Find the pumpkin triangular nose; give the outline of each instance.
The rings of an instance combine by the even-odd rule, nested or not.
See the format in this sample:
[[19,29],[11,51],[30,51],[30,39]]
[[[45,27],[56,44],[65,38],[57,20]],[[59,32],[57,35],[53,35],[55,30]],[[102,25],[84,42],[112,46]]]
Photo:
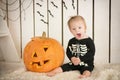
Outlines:
[[46,52],[48,48],[44,48],[45,53]]

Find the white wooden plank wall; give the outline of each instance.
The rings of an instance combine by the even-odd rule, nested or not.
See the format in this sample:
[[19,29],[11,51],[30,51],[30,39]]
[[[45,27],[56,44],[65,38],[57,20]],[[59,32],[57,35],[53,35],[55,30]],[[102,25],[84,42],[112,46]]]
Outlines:
[[95,43],[97,48],[96,49],[96,53],[97,53],[95,57],[95,59],[99,61],[101,63],[102,63],[104,59],[104,62],[107,62],[105,63],[109,62],[109,0],[95,0],[95,11],[94,16],[95,16],[94,20],[94,24],[95,34],[94,33]]
[[[62,44],[61,40],[62,42],[62,26],[61,22],[62,24],[61,10],[62,8],[61,7],[62,3],[61,5],[61,0],[59,0],[55,2],[55,0],[49,0],[48,3],[49,4],[48,9],[49,10],[48,17],[49,19],[48,20],[49,24],[48,22],[49,26],[48,24],[49,30],[49,37],[53,37],[54,38],[60,42]],[[50,14],[51,12],[51,16]]]
[[[25,46],[30,40],[32,37],[37,36],[41,36],[43,31],[45,31],[46,32],[48,37],[51,37],[59,41],[63,46],[66,51],[67,44],[69,39],[73,37],[69,30],[67,23],[68,20],[71,16],[76,15],[81,15],[85,18],[87,26],[87,34],[94,40],[96,48],[95,62],[106,63],[120,63],[120,59],[119,61],[120,56],[119,51],[120,53],[120,44],[119,46],[120,36],[119,32],[120,28],[120,16],[119,18],[120,11],[119,7],[120,1],[118,0],[1,0],[0,3],[0,7],[3,11],[4,14],[6,14],[7,18],[8,27],[10,30],[12,36],[19,55],[22,56],[23,51]],[[65,58],[65,62],[69,61],[68,60],[66,56]],[[8,2],[9,6],[8,4],[6,8],[6,2]]]
[[30,41],[34,34],[33,31],[34,33],[33,28],[34,28],[33,25],[33,4],[32,0],[22,0],[20,1],[22,5],[21,8],[21,14],[22,12],[21,16],[22,18],[21,19],[20,32],[21,30],[20,36],[21,34],[20,39],[21,41],[20,45],[21,43],[20,47],[21,45],[21,52],[19,53],[22,53],[26,44],[26,42],[27,44],[29,40]]
[[36,29],[34,30],[35,36],[41,36],[41,35],[44,30],[47,34],[48,36],[48,12],[47,14],[48,8],[48,4],[47,0],[32,0],[34,1],[34,5],[32,6],[35,6],[34,11],[35,15],[32,16],[35,16],[35,20],[34,18],[35,22],[34,20],[35,24],[34,22],[35,26],[32,28]]
[[[6,0],[8,3],[8,9],[7,13],[9,18],[7,18],[8,20],[8,24],[10,32],[13,37],[12,37],[14,41],[16,47],[19,53],[21,48],[20,45],[20,35],[21,37],[20,32],[21,34],[20,29],[20,21],[19,17],[20,15],[19,4],[19,0],[18,0],[14,3],[16,4],[10,3],[16,1],[14,0]],[[20,53],[19,55],[21,55]]]
[[111,63],[120,63],[120,30],[119,32],[120,28],[120,8],[119,10],[120,4],[120,0],[112,0],[111,3],[112,3],[111,6],[111,57],[112,55],[111,59]]
[[[6,15],[6,6],[3,2],[3,5],[0,1],[0,8],[3,8],[1,9],[4,15],[5,13]],[[2,53],[2,49],[0,47],[0,60],[4,60]],[[1,15],[0,15],[1,18],[3,16]],[[6,1],[5,2],[6,4]],[[1,25],[0,24],[0,26],[1,26]],[[0,45],[1,45],[1,44],[0,43]]]

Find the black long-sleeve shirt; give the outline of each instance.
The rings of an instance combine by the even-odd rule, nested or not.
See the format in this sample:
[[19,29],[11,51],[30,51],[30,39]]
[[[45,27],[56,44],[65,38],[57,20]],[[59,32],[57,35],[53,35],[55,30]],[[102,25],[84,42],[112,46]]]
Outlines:
[[92,66],[94,65],[94,60],[95,50],[95,46],[93,40],[89,37],[84,39],[78,40],[75,38],[73,38],[69,40],[67,48],[66,53],[70,61],[71,59],[71,57],[76,56],[74,57],[79,57],[82,63],[83,62],[87,64],[87,65]]

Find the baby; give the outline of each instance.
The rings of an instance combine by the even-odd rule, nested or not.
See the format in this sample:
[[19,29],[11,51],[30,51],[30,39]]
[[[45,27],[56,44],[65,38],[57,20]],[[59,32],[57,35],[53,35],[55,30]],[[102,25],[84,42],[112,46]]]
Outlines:
[[66,71],[77,70],[81,73],[80,74],[79,78],[83,78],[88,77],[90,76],[92,71],[93,71],[94,67],[94,60],[95,50],[95,46],[93,41],[86,33],[86,24],[84,18],[81,16],[75,16],[71,17],[68,21],[68,24],[70,32],[72,33],[74,37],[73,38],[69,40],[68,45],[66,50],[66,54],[69,59],[71,62],[64,64],[61,66],[47,73],[48,76],[53,76],[58,73],[64,72]]

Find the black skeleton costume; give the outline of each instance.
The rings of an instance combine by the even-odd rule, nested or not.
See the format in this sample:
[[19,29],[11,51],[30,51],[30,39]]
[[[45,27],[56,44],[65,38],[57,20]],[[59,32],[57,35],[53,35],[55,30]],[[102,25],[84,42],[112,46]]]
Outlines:
[[61,66],[61,67],[63,70],[63,71],[78,70],[82,73],[81,74],[86,70],[89,70],[91,72],[93,70],[94,66],[94,60],[95,50],[95,46],[93,40],[89,37],[84,39],[78,40],[75,38],[70,39],[68,44],[66,52],[67,56],[71,62],[71,59],[73,56],[74,58],[74,56],[79,58],[81,62],[80,63],[79,65],[74,65],[72,62],[67,63]]

